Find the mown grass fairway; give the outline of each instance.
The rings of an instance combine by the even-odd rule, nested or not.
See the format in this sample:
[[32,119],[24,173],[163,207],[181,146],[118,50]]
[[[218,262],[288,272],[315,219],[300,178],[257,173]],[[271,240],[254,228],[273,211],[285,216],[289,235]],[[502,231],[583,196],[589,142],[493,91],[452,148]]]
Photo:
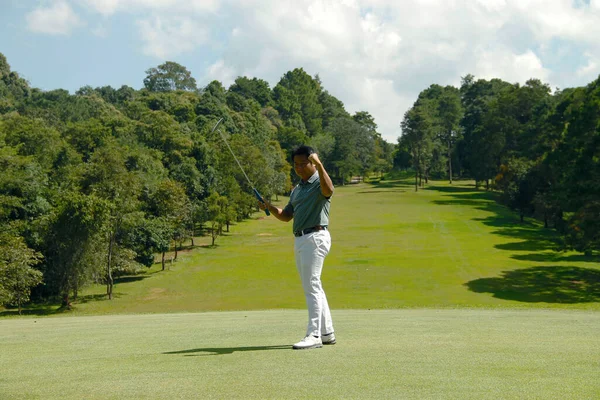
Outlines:
[[290,310],[181,314],[126,315],[6,320],[0,324],[0,366],[3,372],[0,381],[0,399],[139,399],[143,398],[234,399],[303,399],[307,398],[404,399],[592,399],[600,398],[600,348],[599,344],[600,314],[588,311],[545,310],[405,310],[339,310],[334,312],[339,341],[336,345],[314,350],[292,351],[290,345],[304,328],[305,311]]

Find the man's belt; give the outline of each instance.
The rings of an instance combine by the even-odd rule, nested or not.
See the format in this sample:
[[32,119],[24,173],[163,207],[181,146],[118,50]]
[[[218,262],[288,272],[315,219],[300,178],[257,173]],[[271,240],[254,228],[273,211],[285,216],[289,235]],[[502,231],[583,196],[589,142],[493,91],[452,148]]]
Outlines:
[[300,237],[307,234],[312,233],[323,230],[327,230],[327,226],[322,226],[318,225],[313,227],[312,227],[302,230],[294,232],[294,236],[296,237]]

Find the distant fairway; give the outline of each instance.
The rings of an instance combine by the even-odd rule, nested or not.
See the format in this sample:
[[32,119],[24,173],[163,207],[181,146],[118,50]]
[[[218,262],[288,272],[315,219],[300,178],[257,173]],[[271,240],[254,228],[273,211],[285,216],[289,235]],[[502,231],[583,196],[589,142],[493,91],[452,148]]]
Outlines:
[[340,343],[317,350],[292,351],[290,345],[304,329],[306,312],[295,310],[178,314],[91,316],[75,318],[27,318],[0,321],[0,399],[175,399],[273,399],[340,398],[373,399],[600,399],[600,313],[574,310],[456,310],[406,309],[401,310],[333,310]]
[[[493,202],[492,193],[475,190],[472,182],[450,185],[445,182],[434,182],[426,189],[415,193],[410,179],[337,187],[333,199],[331,221],[333,247],[324,267],[323,282],[333,309],[494,307],[524,307],[600,309],[600,259],[573,253],[554,253],[554,232],[531,220],[521,225],[515,213]],[[303,309],[305,305],[293,259],[291,225],[257,213],[255,219],[232,226],[231,233],[217,239],[217,248],[199,247],[183,253],[168,271],[162,272],[158,263],[144,275],[117,280],[114,301],[105,300],[105,287],[98,286],[85,290],[76,304],[75,314],[160,313],[228,310]],[[210,244],[209,237],[197,239],[196,244]]]

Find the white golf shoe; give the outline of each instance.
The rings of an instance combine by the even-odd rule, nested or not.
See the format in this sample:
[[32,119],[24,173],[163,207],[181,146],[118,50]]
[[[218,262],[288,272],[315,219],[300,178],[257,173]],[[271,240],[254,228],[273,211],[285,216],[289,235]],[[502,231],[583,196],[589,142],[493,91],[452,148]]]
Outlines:
[[323,334],[321,338],[323,345],[332,345],[336,343],[336,340],[335,335],[333,332],[329,334]]
[[308,336],[307,336],[299,342],[293,345],[293,349],[301,350],[302,349],[306,349],[319,348],[323,346],[323,344],[320,337]]

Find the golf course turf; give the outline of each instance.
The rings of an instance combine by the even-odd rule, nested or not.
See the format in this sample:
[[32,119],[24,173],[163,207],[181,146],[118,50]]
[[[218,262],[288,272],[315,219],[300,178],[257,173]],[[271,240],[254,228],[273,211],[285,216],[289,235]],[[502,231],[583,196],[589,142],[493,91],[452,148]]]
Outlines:
[[314,350],[291,351],[291,344],[300,339],[305,329],[306,313],[300,282],[293,263],[291,226],[256,212],[254,219],[236,224],[212,247],[207,237],[196,238],[195,247],[186,249],[164,272],[157,263],[144,274],[116,280],[114,300],[105,300],[103,285],[92,286],[81,293],[73,311],[60,313],[54,305],[30,305],[20,318],[13,309],[0,311],[0,368],[0,398],[224,398],[345,398],[454,399],[600,399],[600,274],[599,257],[553,251],[558,247],[556,235],[534,219],[520,223],[517,215],[494,201],[493,193],[476,190],[472,182],[433,182],[416,194],[409,178],[337,187],[331,210],[332,250],[325,263],[323,282],[332,311],[338,344]]

